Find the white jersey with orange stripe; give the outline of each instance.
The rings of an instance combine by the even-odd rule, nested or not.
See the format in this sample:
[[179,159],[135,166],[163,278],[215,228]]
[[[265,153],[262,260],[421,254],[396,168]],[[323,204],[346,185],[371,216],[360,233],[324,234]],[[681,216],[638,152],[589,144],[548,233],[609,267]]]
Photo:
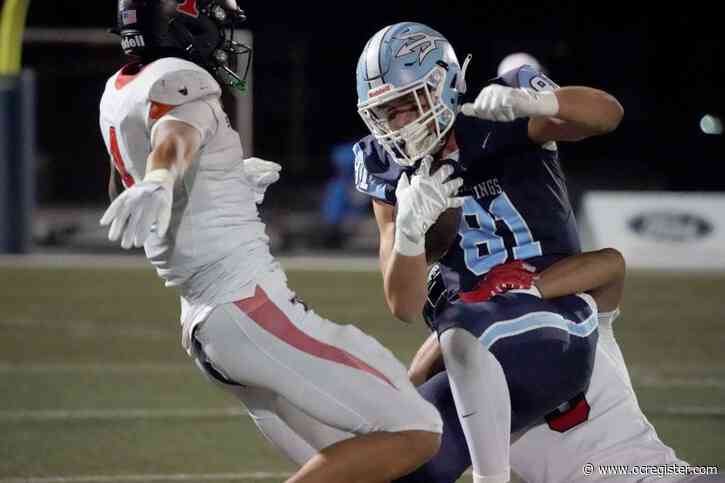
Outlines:
[[177,58],[163,58],[147,65],[129,64],[109,79],[100,104],[100,126],[108,152],[125,186],[129,187],[143,179],[156,125],[166,120],[180,120],[196,128],[202,136],[202,147],[197,158],[175,185],[170,227],[166,236],[161,238],[152,233],[144,247],[146,254],[167,286],[180,288],[182,300],[182,324],[184,328],[184,346],[188,349],[188,333],[213,307],[249,296],[253,293],[255,279],[278,267],[270,254],[264,225],[259,218],[255,197],[244,172],[243,149],[237,132],[232,128],[220,102],[221,87],[207,71],[193,63]]

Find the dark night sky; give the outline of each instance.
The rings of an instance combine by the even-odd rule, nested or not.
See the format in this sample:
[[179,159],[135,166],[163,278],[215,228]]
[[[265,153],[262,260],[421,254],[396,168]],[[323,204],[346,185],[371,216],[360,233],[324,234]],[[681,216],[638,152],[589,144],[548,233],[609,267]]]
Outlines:
[[[596,12],[588,2],[550,2],[536,8],[512,7],[509,2],[348,2],[317,3],[305,2],[254,2],[248,5],[241,2],[255,36],[255,152],[270,159],[288,159],[296,173],[307,173],[311,179],[322,180],[330,170],[326,160],[331,144],[365,134],[363,123],[357,118],[354,71],[357,58],[367,39],[382,26],[402,20],[413,20],[428,24],[449,38],[461,61],[469,51],[474,55],[468,76],[472,92],[494,74],[499,60],[508,53],[525,49],[539,58],[560,85],[591,85],[614,94],[625,107],[625,119],[615,134],[562,148],[569,173],[587,179],[589,184],[607,186],[607,182],[649,188],[725,190],[725,181],[711,173],[723,173],[724,136],[705,136],[699,129],[699,119],[707,112],[725,117],[725,30],[717,24],[718,15],[704,9],[668,11],[660,5],[656,10],[621,8],[596,2]],[[28,20],[29,26],[104,27],[114,22],[114,1],[50,2],[32,1]]]

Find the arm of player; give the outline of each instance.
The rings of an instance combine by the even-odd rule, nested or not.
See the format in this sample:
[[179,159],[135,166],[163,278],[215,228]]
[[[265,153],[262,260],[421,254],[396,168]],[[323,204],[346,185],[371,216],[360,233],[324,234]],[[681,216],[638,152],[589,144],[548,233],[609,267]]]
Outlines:
[[[612,248],[601,249],[564,258],[543,271],[534,282],[544,300],[587,291],[595,298],[600,313],[617,310],[621,300],[626,269],[624,259],[620,252]],[[421,384],[444,368],[442,357],[436,334],[432,334],[419,349],[412,362],[408,372],[410,380],[415,385]],[[505,292],[510,288],[524,288],[520,284],[528,271],[524,264],[520,264],[520,268],[513,268],[507,271],[501,271],[496,283],[501,289],[496,288],[495,293]],[[521,278],[516,274],[517,270],[521,272]]]
[[427,267],[425,252],[425,234],[447,208],[460,207],[463,203],[463,198],[455,196],[463,182],[460,178],[448,179],[454,170],[449,164],[430,174],[431,158],[427,157],[422,160],[419,170],[409,179],[406,173],[401,174],[396,190],[396,208],[375,201],[373,206],[380,234],[380,258],[386,301],[392,313],[401,320],[411,322],[420,317],[425,302],[427,277],[426,271]]
[[493,84],[482,89],[473,103],[466,103],[461,106],[461,112],[465,115],[498,122],[510,122],[520,118],[529,118],[528,133],[530,139],[537,144],[543,144],[550,141],[576,141],[613,131],[619,124],[623,116],[623,108],[616,98],[605,92],[594,88],[579,86],[564,87],[549,91],[537,91],[532,89],[511,87]]
[[601,250],[583,253],[565,258],[552,265],[541,273],[534,283],[544,299],[554,298],[581,292],[588,292],[594,297],[601,312],[606,312],[614,310],[618,307],[621,300],[626,269],[624,258],[618,250],[611,248],[606,248]]
[[179,176],[187,169],[200,150],[202,142],[202,135],[198,129],[185,122],[173,119],[162,120],[153,132],[152,141],[152,150],[147,161],[146,175],[158,169],[174,170]]
[[110,224],[109,239],[113,241],[122,240],[121,246],[127,249],[133,246],[139,247],[143,245],[154,227],[159,238],[165,236],[170,221],[174,183],[196,157],[202,143],[202,135],[198,129],[182,121],[171,119],[160,121],[154,129],[152,137],[152,150],[147,159],[145,179],[125,191],[113,201],[100,221],[105,226]]
[[411,363],[408,373],[409,379],[415,386],[419,386],[439,372],[443,371],[445,368],[443,361],[442,354],[436,333],[432,333],[416,353]]
[[412,256],[403,255],[394,249],[396,236],[394,207],[373,199],[373,209],[379,231],[380,239],[379,255],[380,267],[383,278],[385,299],[390,310],[396,318],[406,322],[413,322],[421,315],[426,295],[426,278],[427,264],[424,251]]
[[558,88],[551,92],[540,92],[539,95],[556,96],[557,113],[549,116],[535,116],[530,118],[528,128],[529,139],[538,144],[543,144],[550,141],[578,141],[590,137],[608,133],[616,129],[622,120],[624,112],[623,108],[616,98],[604,91],[588,87],[576,86]]

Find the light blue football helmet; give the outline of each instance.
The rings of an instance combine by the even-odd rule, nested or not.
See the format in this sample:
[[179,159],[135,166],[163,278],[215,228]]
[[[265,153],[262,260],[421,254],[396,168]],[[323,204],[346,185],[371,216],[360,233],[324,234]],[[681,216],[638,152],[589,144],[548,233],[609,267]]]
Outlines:
[[[440,33],[420,23],[404,22],[385,27],[376,33],[367,43],[358,61],[356,74],[359,114],[380,145],[402,166],[411,166],[426,155],[435,153],[442,147],[459,111],[461,95],[466,91],[465,71],[471,56],[466,57],[462,70],[450,44]],[[411,94],[418,106],[418,118],[399,129],[392,129],[386,117],[386,104]]]

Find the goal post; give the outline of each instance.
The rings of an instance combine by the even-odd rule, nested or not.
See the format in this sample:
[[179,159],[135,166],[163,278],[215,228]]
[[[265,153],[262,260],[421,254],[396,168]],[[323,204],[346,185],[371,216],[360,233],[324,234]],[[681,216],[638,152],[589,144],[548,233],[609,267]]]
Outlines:
[[34,206],[34,157],[35,135],[34,74],[30,71],[21,71],[23,35],[29,0],[5,0],[0,19],[0,253],[24,253],[30,250],[32,214]]
[[6,0],[3,6],[0,21],[0,75],[17,75],[20,71],[23,34],[25,26],[25,21],[30,0]]

